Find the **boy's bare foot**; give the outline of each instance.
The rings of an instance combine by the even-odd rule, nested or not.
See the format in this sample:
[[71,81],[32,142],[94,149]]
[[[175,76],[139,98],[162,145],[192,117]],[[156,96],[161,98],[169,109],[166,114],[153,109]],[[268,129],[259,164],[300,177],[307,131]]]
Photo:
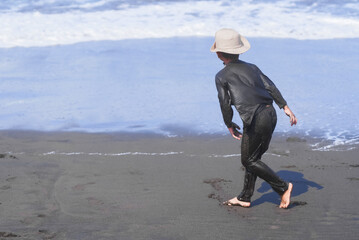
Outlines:
[[250,207],[250,202],[239,201],[237,197],[235,197],[227,201],[223,202],[223,205],[232,206],[239,206],[247,208]]
[[281,198],[281,202],[279,206],[279,208],[288,208],[289,204],[290,204],[290,200],[291,194],[293,187],[292,183],[290,183],[289,182],[287,191],[283,194]]

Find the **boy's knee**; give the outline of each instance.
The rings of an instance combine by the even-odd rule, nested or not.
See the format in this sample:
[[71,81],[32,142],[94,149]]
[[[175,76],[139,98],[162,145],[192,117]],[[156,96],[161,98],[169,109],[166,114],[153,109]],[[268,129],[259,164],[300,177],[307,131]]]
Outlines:
[[246,160],[242,160],[242,164],[247,170],[251,171],[254,167],[255,163],[252,161],[250,160],[252,159],[244,159]]

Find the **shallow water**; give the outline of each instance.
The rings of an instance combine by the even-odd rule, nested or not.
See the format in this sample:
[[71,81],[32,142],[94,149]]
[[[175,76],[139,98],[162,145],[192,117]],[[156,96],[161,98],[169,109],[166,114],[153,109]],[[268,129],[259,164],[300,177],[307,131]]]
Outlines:
[[[2,129],[24,129],[54,131],[88,131],[92,132],[111,131],[151,131],[168,135],[212,133],[226,133],[219,107],[214,82],[214,75],[224,66],[209,50],[212,38],[171,38],[163,39],[129,40],[93,42],[62,46],[0,49],[0,74],[2,78],[0,85],[1,94],[0,103],[2,107],[0,122]],[[276,84],[299,119],[297,127],[290,127],[287,117],[277,108],[278,116],[277,132],[305,134],[314,137],[323,137],[337,145],[345,144],[350,145],[357,144],[359,136],[358,114],[358,97],[355,89],[359,89],[356,79],[359,43],[358,39],[316,40],[304,40],[257,38],[250,38],[252,49],[243,55],[242,59],[257,64]],[[338,45],[344,46],[334,54],[330,52]],[[234,120],[240,124],[242,120],[236,115]]]
[[[4,1],[0,3],[0,107],[0,129],[20,129],[54,131],[81,131],[98,132],[107,131],[154,132],[172,136],[184,134],[227,133],[220,113],[213,76],[224,66],[209,50],[215,31],[224,26],[229,26],[239,30],[248,38],[253,47],[240,58],[257,65],[275,82],[299,119],[297,127],[290,127],[284,114],[279,112],[277,133],[306,135],[326,140],[312,145],[317,150],[349,149],[358,144],[359,135],[357,83],[359,38],[358,2],[353,0],[339,1],[277,1],[145,1],[105,0],[67,1],[34,0],[30,1]],[[242,123],[237,114],[234,121]]]

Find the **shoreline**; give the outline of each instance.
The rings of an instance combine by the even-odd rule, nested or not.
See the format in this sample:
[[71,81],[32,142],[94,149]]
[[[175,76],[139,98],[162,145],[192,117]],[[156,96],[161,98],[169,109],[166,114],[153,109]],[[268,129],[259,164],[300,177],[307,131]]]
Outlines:
[[267,152],[263,157],[264,161],[285,180],[293,183],[292,203],[288,210],[278,209],[279,197],[262,180],[258,180],[250,209],[221,206],[221,202],[238,194],[243,184],[243,171],[240,161],[240,144],[227,135],[205,136],[167,137],[145,134],[112,134],[72,133],[66,132],[0,131],[0,214],[0,236],[15,236],[19,239],[189,239],[227,239],[240,235],[242,239],[283,239],[283,229],[291,229],[284,239],[356,239],[359,233],[356,226],[359,222],[358,208],[356,202],[359,195],[357,191],[349,191],[357,188],[359,169],[357,162],[358,149],[347,151],[313,151],[310,147],[311,140],[296,136],[287,137],[275,136]]
[[[177,129],[173,128],[173,132],[161,133],[154,131],[106,131],[102,132],[76,131],[50,131],[28,130],[18,129],[0,130],[0,137],[3,136],[13,138],[28,138],[38,140],[43,137],[47,138],[52,137],[57,138],[61,137],[66,138],[72,136],[80,139],[93,136],[113,138],[113,139],[117,140],[121,139],[125,141],[129,140],[150,139],[164,140],[179,139],[208,139],[229,138],[229,134],[225,131],[212,133],[200,133],[181,128]],[[356,139],[329,139],[317,134],[311,135],[303,131],[296,131],[280,132],[274,131],[271,142],[275,141],[294,142],[292,143],[298,142],[307,143],[308,147],[313,151],[326,152],[335,152],[337,151],[342,152],[355,150],[359,149],[359,144]]]

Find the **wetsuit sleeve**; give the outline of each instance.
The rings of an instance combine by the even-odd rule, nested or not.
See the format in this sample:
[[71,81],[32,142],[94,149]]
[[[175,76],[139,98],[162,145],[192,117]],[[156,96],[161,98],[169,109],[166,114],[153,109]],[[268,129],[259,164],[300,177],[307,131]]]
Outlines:
[[265,88],[269,93],[272,97],[277,105],[282,109],[283,107],[287,105],[287,103],[278,89],[272,81],[265,75],[261,72],[260,71],[260,76],[262,81],[264,84]]
[[225,124],[228,128],[232,127],[233,110],[231,106],[231,102],[230,97],[227,86],[226,86],[223,84],[222,83],[218,77],[216,77],[216,86],[218,93],[218,97],[224,122]]

